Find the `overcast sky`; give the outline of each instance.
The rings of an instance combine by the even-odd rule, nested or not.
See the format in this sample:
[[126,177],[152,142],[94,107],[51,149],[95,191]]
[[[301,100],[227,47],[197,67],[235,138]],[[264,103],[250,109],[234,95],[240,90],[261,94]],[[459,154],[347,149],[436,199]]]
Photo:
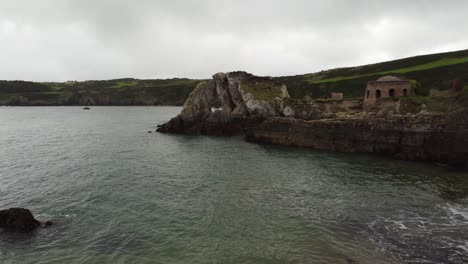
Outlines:
[[234,0],[77,0],[0,0],[0,79],[15,79],[41,81],[55,81],[121,78],[125,77],[146,78],[163,78],[174,77],[207,78],[216,72],[242,70],[261,75],[279,76],[314,72],[336,67],[353,66],[421,54],[464,49],[468,49],[468,0],[425,1],[421,0],[392,1],[370,0]]

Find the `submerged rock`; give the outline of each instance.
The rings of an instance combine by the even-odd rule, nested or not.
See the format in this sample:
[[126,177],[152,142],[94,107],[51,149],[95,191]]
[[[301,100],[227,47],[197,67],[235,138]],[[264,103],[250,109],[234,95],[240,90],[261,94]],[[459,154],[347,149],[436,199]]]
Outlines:
[[13,208],[9,209],[0,211],[0,227],[25,232],[30,232],[37,228],[42,226],[47,227],[52,225],[52,222],[48,221],[43,224],[39,221],[35,219],[30,210],[21,208]]

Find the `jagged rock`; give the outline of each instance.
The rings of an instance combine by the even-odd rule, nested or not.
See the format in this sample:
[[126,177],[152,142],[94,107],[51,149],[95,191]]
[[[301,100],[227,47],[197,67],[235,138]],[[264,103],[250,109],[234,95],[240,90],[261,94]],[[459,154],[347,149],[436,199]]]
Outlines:
[[[25,232],[29,232],[41,226],[41,222],[35,219],[31,212],[27,209],[19,208],[13,208],[9,209],[0,211],[0,227],[7,228],[19,231]],[[49,222],[44,223],[49,226],[53,223]]]
[[[190,133],[216,135],[229,135],[241,133],[256,123],[259,124],[265,119],[271,117],[284,116],[284,105],[283,100],[289,98],[288,91],[284,85],[268,77],[259,77],[243,72],[233,72],[229,73],[219,73],[214,75],[212,80],[200,83],[193,91],[184,105],[181,114],[162,125],[158,128],[157,132]],[[220,108],[215,111],[214,108]]]
[[196,120],[201,118],[208,113],[210,113],[212,108],[214,105],[217,98],[216,86],[213,81],[207,81],[199,84],[190,95],[183,107],[180,117],[185,120]]

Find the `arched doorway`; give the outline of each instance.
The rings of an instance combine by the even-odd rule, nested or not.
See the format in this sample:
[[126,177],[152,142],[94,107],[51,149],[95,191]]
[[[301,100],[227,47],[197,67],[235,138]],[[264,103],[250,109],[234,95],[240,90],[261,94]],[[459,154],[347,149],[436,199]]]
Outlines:
[[407,89],[403,89],[403,96],[408,96],[408,90]]
[[366,95],[367,93],[367,98],[371,97],[370,96],[370,91],[368,89],[367,91]]
[[394,89],[390,89],[389,92],[389,96],[391,97],[395,97],[395,90]]
[[381,98],[381,90],[377,89],[379,90],[376,90],[376,98]]

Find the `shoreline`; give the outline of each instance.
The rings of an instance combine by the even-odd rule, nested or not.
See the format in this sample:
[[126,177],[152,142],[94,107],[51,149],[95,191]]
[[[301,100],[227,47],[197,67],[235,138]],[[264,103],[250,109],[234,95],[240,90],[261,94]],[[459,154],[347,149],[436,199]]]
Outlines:
[[[391,91],[396,92],[392,85],[409,82],[405,81],[395,82],[396,77],[388,76],[373,82],[388,90],[385,96],[372,98],[373,91],[369,99],[369,87],[365,88],[367,96],[362,99],[347,100],[342,98],[329,100],[293,99],[289,96],[286,86],[268,77],[260,77],[244,72],[232,72],[213,75],[213,80],[199,84],[185,103],[181,113],[164,124],[158,126],[157,132],[219,136],[244,135],[246,140],[252,142],[301,147],[338,152],[373,153],[404,160],[418,160],[449,165],[457,168],[468,169],[468,108],[465,100],[468,95],[468,89],[463,90],[444,101],[435,97],[423,102],[414,102],[410,96],[412,91],[401,90],[401,95],[391,95]],[[430,111],[439,106],[438,111]],[[446,104],[440,106],[440,100]]]

